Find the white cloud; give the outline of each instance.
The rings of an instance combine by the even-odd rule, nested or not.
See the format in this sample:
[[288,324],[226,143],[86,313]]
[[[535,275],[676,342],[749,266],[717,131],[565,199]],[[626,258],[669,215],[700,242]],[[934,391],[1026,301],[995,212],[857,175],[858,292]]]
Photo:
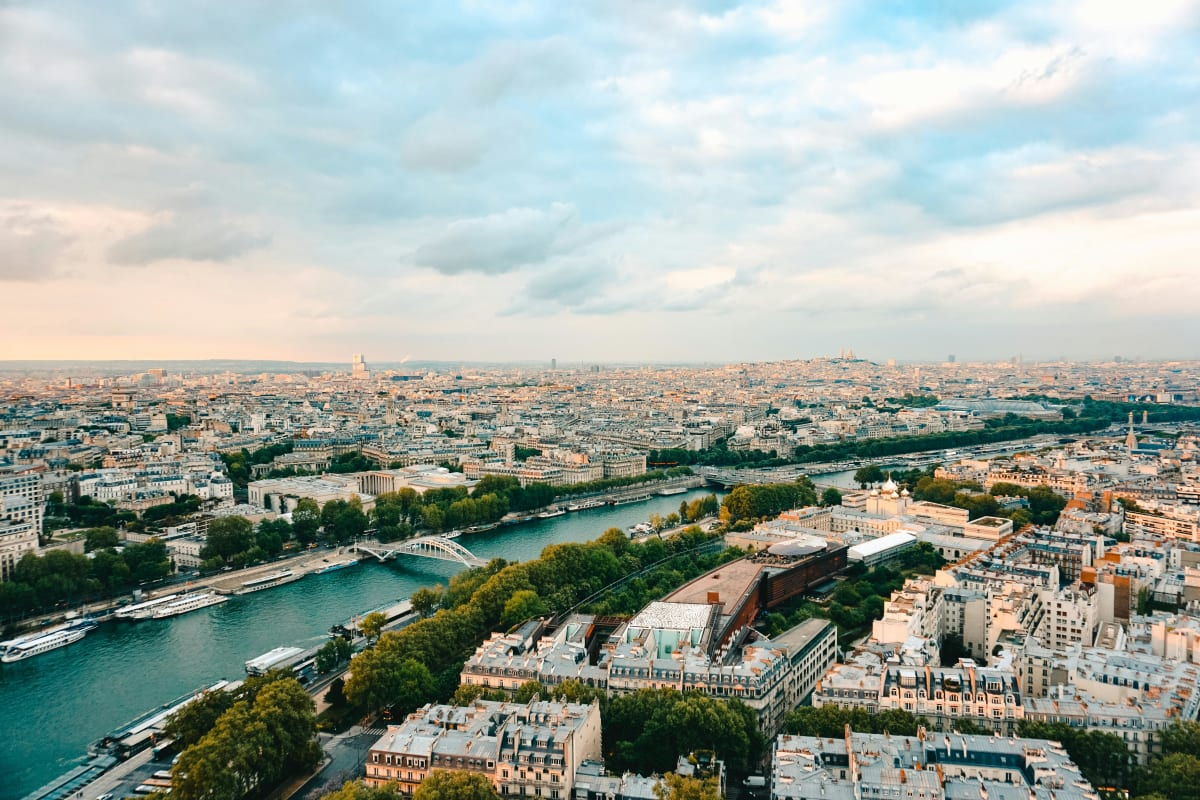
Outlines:
[[57,270],[59,257],[72,240],[71,234],[63,228],[61,222],[51,215],[23,205],[15,204],[0,208],[0,281],[26,280],[31,281],[46,280],[52,277]]
[[[1027,311],[1103,327],[1104,311],[1134,296],[1149,310],[1152,286],[1175,314],[1196,299],[1188,275],[1196,243],[1200,90],[1192,79],[1198,3],[1027,3],[992,11],[794,2],[453,5],[419,3],[406,15],[385,4],[333,11],[319,4],[283,17],[254,6],[184,5],[165,15],[138,3],[107,7],[64,0],[65,5],[0,7],[0,102],[7,114],[0,140],[0,181],[9,188],[0,205],[0,275],[13,302],[65,321],[94,301],[148,305],[167,293],[229,311],[236,332],[303,358],[362,337],[386,342],[403,307],[407,338],[452,328],[460,338],[430,336],[397,346],[420,357],[471,357],[476,346],[514,355],[545,337],[618,356],[671,347],[670,326],[725,330],[718,344],[746,357],[775,352],[800,315],[819,316],[830,338],[903,319],[917,342],[940,336],[939,317],[997,320],[990,338],[1026,337]],[[249,287],[330,337],[328,345],[277,314],[263,327],[244,321],[230,289],[241,272]],[[188,321],[165,315],[146,322],[165,332],[156,344],[185,347]],[[80,328],[79,347],[133,347],[136,331],[94,341]],[[104,260],[123,264],[171,263],[170,270],[128,270]]]
[[154,220],[148,227],[114,243],[107,251],[108,260],[123,265],[141,265],[170,260],[227,262],[268,243],[271,238],[264,233],[248,230],[218,215],[203,212],[192,214],[169,212]]
[[501,213],[475,218],[456,220],[448,225],[439,236],[417,248],[412,261],[417,265],[431,268],[448,275],[475,272],[487,274],[500,274],[547,261],[571,226],[576,223],[576,209],[570,204],[556,203],[545,209],[511,208]]

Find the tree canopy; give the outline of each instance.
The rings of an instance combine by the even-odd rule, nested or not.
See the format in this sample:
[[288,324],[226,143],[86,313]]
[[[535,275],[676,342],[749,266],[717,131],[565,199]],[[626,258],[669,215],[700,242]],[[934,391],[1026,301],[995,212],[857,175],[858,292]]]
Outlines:
[[289,677],[268,682],[258,688],[252,699],[244,696],[235,700],[213,722],[211,728],[184,750],[172,771],[172,796],[187,800],[239,800],[254,792],[276,785],[286,777],[301,774],[315,766],[321,758],[321,749],[316,740],[316,725],[313,701],[296,680]]
[[674,767],[679,754],[700,750],[711,750],[734,771],[742,771],[757,761],[764,744],[754,712],[738,700],[715,699],[698,692],[680,692],[674,689],[644,689],[612,699],[609,703],[603,726],[604,751],[612,754],[609,767],[615,771],[630,770],[643,774],[664,773]]
[[413,800],[500,800],[491,782],[485,775],[462,771],[451,771],[435,770],[419,784],[413,795]]

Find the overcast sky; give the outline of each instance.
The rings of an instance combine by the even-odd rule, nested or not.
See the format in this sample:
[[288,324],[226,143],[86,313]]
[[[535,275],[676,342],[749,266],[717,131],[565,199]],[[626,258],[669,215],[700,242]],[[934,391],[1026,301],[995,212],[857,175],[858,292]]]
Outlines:
[[843,346],[874,359],[1133,356],[1200,357],[1200,2],[1094,2],[676,2],[649,0],[361,2],[5,1],[0,12],[0,358],[276,358],[302,360],[397,359],[743,360],[836,354]]

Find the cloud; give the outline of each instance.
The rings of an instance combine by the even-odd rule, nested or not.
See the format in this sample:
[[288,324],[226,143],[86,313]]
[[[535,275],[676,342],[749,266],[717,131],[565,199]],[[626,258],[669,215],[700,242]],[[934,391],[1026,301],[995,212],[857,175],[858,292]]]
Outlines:
[[[1164,339],[1154,321],[1164,303],[1177,320],[1200,301],[1187,274],[1200,244],[1200,83],[1194,81],[1200,2],[1175,0],[1148,6],[1068,0],[926,4],[826,4],[789,0],[673,0],[667,3],[416,2],[408,14],[381,0],[343,5],[302,1],[285,19],[265,5],[178,2],[171,14],[139,0],[6,5],[0,2],[0,102],[6,113],[0,149],[0,278],[8,305],[30,311],[1,324],[0,341],[20,336],[38,318],[83,317],[93,298],[151,298],[207,275],[233,276],[252,255],[255,279],[291,311],[261,328],[230,318],[230,342],[251,338],[301,359],[365,339],[421,358],[519,355],[546,336],[599,358],[702,351],[706,357],[761,357],[793,348],[796,315],[822,318],[803,346],[853,345],[859,352],[940,341],[952,319],[956,341],[1032,353],[1051,329],[1030,325],[1042,309],[1094,332],[1119,317],[1148,354]],[[184,343],[195,327],[175,314],[154,318],[163,342]],[[82,328],[61,353],[102,348]],[[177,262],[151,275],[119,266]]]
[[404,164],[412,169],[439,172],[457,172],[477,165],[489,148],[492,138],[481,119],[467,114],[460,114],[438,111],[423,117],[405,132],[401,145],[401,157]]
[[107,250],[107,257],[113,263],[123,265],[141,265],[171,260],[226,262],[267,244],[270,240],[269,235],[247,230],[217,215],[204,213],[194,214],[169,213],[151,224],[148,228],[118,241]]
[[60,255],[71,242],[73,238],[52,215],[34,210],[27,206],[16,204],[0,209],[0,281],[34,281],[50,279],[55,273]]
[[590,260],[582,260],[536,276],[525,287],[525,298],[534,303],[547,303],[561,306],[576,307],[596,298],[600,292],[612,285],[616,277],[614,268],[610,265]]
[[498,214],[455,221],[448,225],[439,236],[418,248],[412,259],[416,265],[431,268],[448,276],[472,272],[495,275],[511,272],[526,266],[542,263],[550,257],[569,229],[576,224],[576,210],[572,204],[556,203],[546,209],[512,208]]
[[477,102],[487,104],[494,103],[507,95],[523,93],[539,93],[559,90],[580,79],[584,73],[578,49],[564,37],[555,37],[538,41],[509,41],[500,43],[487,51],[469,67],[467,80],[471,98]]

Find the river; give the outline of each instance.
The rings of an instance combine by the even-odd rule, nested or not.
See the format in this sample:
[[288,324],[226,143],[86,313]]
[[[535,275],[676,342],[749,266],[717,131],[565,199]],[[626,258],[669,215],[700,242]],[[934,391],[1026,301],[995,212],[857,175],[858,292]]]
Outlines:
[[[244,677],[243,662],[280,645],[312,646],[323,640],[330,626],[361,612],[412,594],[419,587],[445,582],[461,568],[453,563],[408,556],[387,564],[371,562],[321,575],[312,575],[282,587],[232,599],[227,603],[167,620],[104,624],[79,643],[21,662],[0,665],[0,800],[16,800],[80,762],[88,744],[155,706],[218,680]],[[628,528],[655,513],[664,515],[679,508],[680,501],[711,493],[702,489],[632,504],[588,510],[461,538],[457,541],[484,559],[530,560],[548,544],[592,540],[611,527]]]

